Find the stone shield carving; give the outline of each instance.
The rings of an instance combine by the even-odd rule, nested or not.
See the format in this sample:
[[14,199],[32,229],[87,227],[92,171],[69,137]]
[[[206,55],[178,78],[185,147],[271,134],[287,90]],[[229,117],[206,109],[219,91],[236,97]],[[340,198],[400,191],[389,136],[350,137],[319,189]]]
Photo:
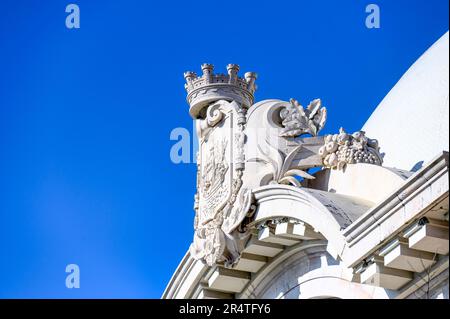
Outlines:
[[205,119],[197,120],[197,134],[199,138],[199,151],[197,157],[198,174],[197,175],[196,214],[194,226],[195,231],[194,240],[190,247],[190,251],[194,258],[203,260],[208,265],[220,264],[231,265],[238,261],[240,249],[237,237],[242,236],[237,229],[245,218],[250,208],[252,193],[242,187],[242,176],[244,168],[244,155],[243,151],[245,118],[245,111],[237,102],[218,101],[208,107]]

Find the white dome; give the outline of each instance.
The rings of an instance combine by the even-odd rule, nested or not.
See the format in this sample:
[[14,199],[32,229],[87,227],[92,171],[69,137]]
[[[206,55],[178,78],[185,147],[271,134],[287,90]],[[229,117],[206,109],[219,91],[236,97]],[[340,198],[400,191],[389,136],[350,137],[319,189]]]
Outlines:
[[418,59],[403,76],[383,100],[372,114],[362,129],[369,137],[378,139],[381,153],[385,153],[383,166],[395,167],[407,170],[415,170],[444,150],[448,151],[449,147],[449,38],[448,31]]

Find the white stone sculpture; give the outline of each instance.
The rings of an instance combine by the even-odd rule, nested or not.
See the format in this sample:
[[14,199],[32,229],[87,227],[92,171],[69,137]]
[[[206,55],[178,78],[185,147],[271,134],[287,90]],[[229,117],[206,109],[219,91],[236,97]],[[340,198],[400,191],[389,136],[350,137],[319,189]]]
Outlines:
[[378,165],[382,165],[382,157],[379,151],[378,140],[367,138],[364,131],[359,131],[352,134],[346,133],[344,129],[340,128],[339,134],[329,135],[325,136],[325,144],[319,150],[319,154],[322,155],[324,167],[335,169],[344,169],[347,164],[366,163]]
[[[228,76],[211,74],[212,65],[205,65],[203,77],[193,76],[187,86],[191,113],[196,120],[200,149],[198,153],[198,181],[194,207],[196,211],[194,243],[179,265],[162,298],[283,298],[386,298],[393,299],[416,298],[448,298],[448,153],[436,145],[445,145],[445,139],[438,133],[449,129],[444,116],[431,123],[438,127],[437,133],[421,134],[424,143],[417,143],[418,136],[413,136],[424,119],[413,112],[424,104],[411,105],[407,96],[420,94],[436,114],[448,105],[448,90],[443,90],[448,74],[448,33],[412,69],[406,77],[407,84],[429,85],[429,91],[411,92],[411,85],[402,86],[403,91],[386,101],[408,106],[408,112],[386,113],[387,108],[376,111],[369,121],[370,127],[382,133],[389,121],[401,134],[392,134],[392,130],[385,130],[385,138],[391,147],[391,162],[396,161],[395,168],[382,166],[388,164],[380,154],[377,142],[366,137],[365,132],[347,133],[343,130],[334,135],[317,136],[324,114],[317,101],[305,110],[297,103],[272,99],[253,103],[254,83],[237,77],[237,66],[231,64]],[[430,148],[436,151],[435,157],[412,171],[405,171],[419,160],[427,160]],[[323,168],[312,174],[309,168]],[[400,143],[407,152],[398,149]]]
[[196,215],[194,225],[195,231],[194,240],[190,248],[191,255],[198,259],[202,259],[207,265],[222,264],[230,266],[238,260],[240,251],[239,244],[241,238],[246,236],[242,231],[243,227],[242,222],[250,212],[252,192],[242,187],[242,179],[245,158],[243,149],[244,143],[244,130],[246,122],[245,114],[246,110],[253,102],[256,74],[250,72],[245,74],[245,79],[239,78],[237,74],[239,66],[231,64],[227,67],[229,75],[213,74],[213,66],[209,64],[202,64],[203,76],[197,77],[194,72],[184,73],[187,81],[186,87],[191,116],[197,119],[196,125],[199,142],[197,185],[197,193],[195,197],[195,205]]
[[[232,268],[239,260],[242,251],[251,235],[247,225],[251,223],[255,208],[252,190],[264,185],[281,184],[302,187],[302,180],[311,180],[316,178],[307,172],[310,168],[323,166],[328,167],[341,167],[341,163],[368,162],[380,164],[382,159],[378,155],[378,147],[373,140],[367,139],[361,131],[351,136],[342,131],[340,135],[323,137],[317,135],[326,122],[327,111],[321,104],[320,99],[313,100],[305,109],[294,98],[288,102],[277,100],[267,100],[253,105],[256,74],[251,72],[245,73],[245,78],[238,77],[239,66],[232,64],[227,65],[228,74],[214,74],[212,64],[202,64],[203,75],[199,77],[193,72],[185,72],[187,96],[191,115],[196,121],[196,128],[199,141],[197,185],[194,208],[196,212],[194,227],[195,231],[193,243],[190,248],[191,255],[211,266],[219,264]],[[308,133],[311,137],[302,137]]]
[[[232,264],[238,257],[239,253],[236,247],[233,232],[245,216],[249,208],[251,193],[241,190],[242,182],[243,158],[242,140],[244,122],[238,118],[242,117],[242,107],[235,102],[220,100],[208,107],[205,119],[197,121],[197,132],[200,139],[198,161],[198,167],[197,196],[198,200],[196,216],[194,241],[191,247],[191,254],[197,258],[202,259],[209,265],[220,263]],[[238,196],[247,204],[239,202],[239,205],[234,205]],[[239,223],[231,222],[235,220]]]

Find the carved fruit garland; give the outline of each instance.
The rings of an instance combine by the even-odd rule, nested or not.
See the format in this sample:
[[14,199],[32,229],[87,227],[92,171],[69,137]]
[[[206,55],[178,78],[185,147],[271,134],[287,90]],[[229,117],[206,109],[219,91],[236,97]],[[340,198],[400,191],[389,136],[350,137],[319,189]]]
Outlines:
[[383,161],[383,158],[379,151],[379,146],[377,140],[366,137],[364,131],[358,131],[352,134],[349,134],[341,127],[338,134],[330,135],[325,135],[325,143],[319,150],[319,154],[322,158],[324,167],[341,170],[345,168],[347,164],[364,163],[377,165],[381,165]]

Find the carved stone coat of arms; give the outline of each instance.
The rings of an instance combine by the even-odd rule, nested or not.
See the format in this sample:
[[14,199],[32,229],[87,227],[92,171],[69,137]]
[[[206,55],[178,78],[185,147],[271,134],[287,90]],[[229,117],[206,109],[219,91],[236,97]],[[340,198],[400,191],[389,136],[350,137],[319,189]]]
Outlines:
[[[236,260],[239,254],[239,249],[236,245],[235,236],[239,236],[235,231],[245,217],[251,203],[250,192],[242,188],[242,177],[244,166],[243,146],[244,140],[245,110],[235,102],[219,101],[208,107],[206,119],[197,121],[197,132],[199,139],[199,150],[197,158],[198,171],[197,178],[197,191],[195,208],[196,212],[194,241],[190,249],[192,255],[199,259],[203,259],[208,265],[220,263],[231,264]],[[236,200],[247,202],[243,205],[235,205]]]

